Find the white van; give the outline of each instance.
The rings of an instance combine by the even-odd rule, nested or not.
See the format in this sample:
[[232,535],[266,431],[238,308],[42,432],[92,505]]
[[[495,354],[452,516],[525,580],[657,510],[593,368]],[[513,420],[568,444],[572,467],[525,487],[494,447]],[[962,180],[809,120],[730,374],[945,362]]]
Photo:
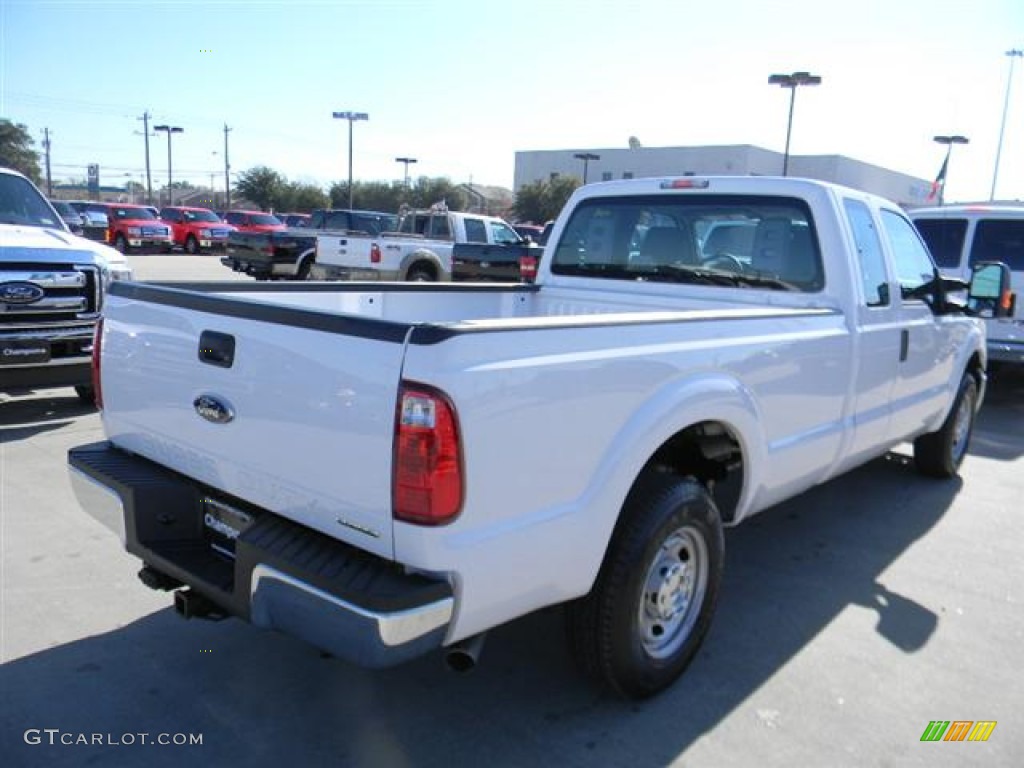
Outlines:
[[[1010,267],[1012,274],[1012,289],[1020,297],[1024,292],[1024,207],[993,204],[968,204],[916,209],[908,212],[927,244],[939,269],[946,275],[970,279],[971,265],[981,261],[1002,261]],[[1024,364],[1024,310],[1018,302],[1012,317],[987,320],[989,362]]]

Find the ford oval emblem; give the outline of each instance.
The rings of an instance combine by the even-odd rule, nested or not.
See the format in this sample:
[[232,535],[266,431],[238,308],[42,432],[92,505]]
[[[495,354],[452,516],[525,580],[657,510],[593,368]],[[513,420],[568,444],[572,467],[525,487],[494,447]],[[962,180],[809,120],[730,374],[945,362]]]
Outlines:
[[193,405],[197,413],[203,418],[211,423],[220,424],[225,424],[230,422],[234,419],[235,415],[233,408],[222,400],[212,395],[204,394],[199,396],[194,400]]
[[45,294],[44,290],[38,285],[34,283],[26,281],[9,281],[0,284],[0,302],[8,304],[13,304],[22,305],[34,303],[42,299]]

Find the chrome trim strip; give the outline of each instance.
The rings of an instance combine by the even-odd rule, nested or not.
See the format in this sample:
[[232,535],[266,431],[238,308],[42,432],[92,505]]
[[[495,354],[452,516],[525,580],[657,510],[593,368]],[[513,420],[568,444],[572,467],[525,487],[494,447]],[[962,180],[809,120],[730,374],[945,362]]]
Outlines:
[[69,473],[72,489],[81,507],[92,517],[119,536],[123,546],[126,546],[125,510],[121,498],[110,488],[102,484],[75,467],[69,466]]
[[84,288],[87,284],[87,277],[83,271],[50,271],[43,269],[37,271],[3,271],[2,276],[2,282],[15,281],[22,281],[34,283],[45,289],[68,288]]
[[[449,597],[422,607],[391,613],[376,613],[355,605],[266,565],[260,564],[253,568],[250,597],[252,610],[252,623],[258,626],[274,626],[272,622],[274,607],[271,603],[274,598],[263,598],[259,592],[263,583],[276,581],[293,588],[347,615],[355,622],[366,628],[375,627],[378,643],[387,648],[395,648],[409,643],[445,626],[450,622],[454,612],[454,599]],[[262,623],[270,619],[269,624]]]

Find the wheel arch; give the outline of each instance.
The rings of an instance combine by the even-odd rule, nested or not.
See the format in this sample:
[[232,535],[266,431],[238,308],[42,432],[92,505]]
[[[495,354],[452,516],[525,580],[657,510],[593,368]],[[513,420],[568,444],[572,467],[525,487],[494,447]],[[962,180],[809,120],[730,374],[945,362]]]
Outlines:
[[[592,550],[583,575],[588,592],[596,578],[629,496],[646,472],[665,471],[693,477],[710,486],[725,525],[736,524],[756,508],[758,491],[762,484],[767,451],[759,410],[751,393],[739,382],[729,377],[712,375],[692,379],[653,396],[613,439],[595,474],[601,481],[591,485],[580,506],[585,509],[599,509],[599,519],[588,518],[587,523],[599,549]],[[720,493],[713,492],[716,485],[720,485]]]
[[401,279],[405,280],[411,270],[419,266],[427,266],[433,273],[435,280],[440,281],[445,279],[446,271],[441,260],[435,252],[425,248],[420,248],[410,253],[403,259],[400,270]]

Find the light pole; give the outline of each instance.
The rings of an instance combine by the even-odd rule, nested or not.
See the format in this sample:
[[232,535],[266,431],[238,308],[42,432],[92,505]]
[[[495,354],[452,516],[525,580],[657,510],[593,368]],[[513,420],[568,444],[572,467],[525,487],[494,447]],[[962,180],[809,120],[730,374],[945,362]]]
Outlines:
[[819,85],[822,81],[821,77],[805,72],[795,72],[789,75],[783,74],[774,74],[770,76],[768,82],[791,90],[784,158],[783,176],[788,176],[788,168],[791,134],[796,90],[798,86],[806,86]]
[[595,161],[600,160],[600,155],[588,152],[581,153],[575,153],[573,158],[583,160],[583,184],[587,185],[588,167],[589,161],[593,160]]
[[353,122],[360,120],[368,120],[368,114],[349,111],[336,111],[331,114],[336,119],[344,119],[349,121],[348,148],[348,207],[351,211],[353,207]]
[[944,200],[944,191],[948,170],[948,165],[953,144],[969,144],[969,139],[961,135],[937,135],[932,138],[937,143],[942,144],[947,146],[946,154],[938,175],[934,183],[938,197],[938,204],[941,206]]
[[1001,124],[998,142],[991,190],[990,195],[990,200],[995,200],[996,187],[999,169],[1002,146],[1011,91],[1011,86],[1013,75],[1014,59],[1024,57],[1024,51],[1017,49],[1011,49],[1004,54],[1010,59],[1010,65]]
[[183,133],[183,128],[171,125],[158,125],[154,126],[154,131],[159,132],[166,132],[167,136],[168,156],[168,205],[173,205],[172,168],[172,159],[171,138],[173,133]]
[[396,157],[394,162],[403,163],[404,165],[404,185],[407,189],[409,185],[409,175],[408,168],[409,164],[418,162],[416,158],[406,157]]

